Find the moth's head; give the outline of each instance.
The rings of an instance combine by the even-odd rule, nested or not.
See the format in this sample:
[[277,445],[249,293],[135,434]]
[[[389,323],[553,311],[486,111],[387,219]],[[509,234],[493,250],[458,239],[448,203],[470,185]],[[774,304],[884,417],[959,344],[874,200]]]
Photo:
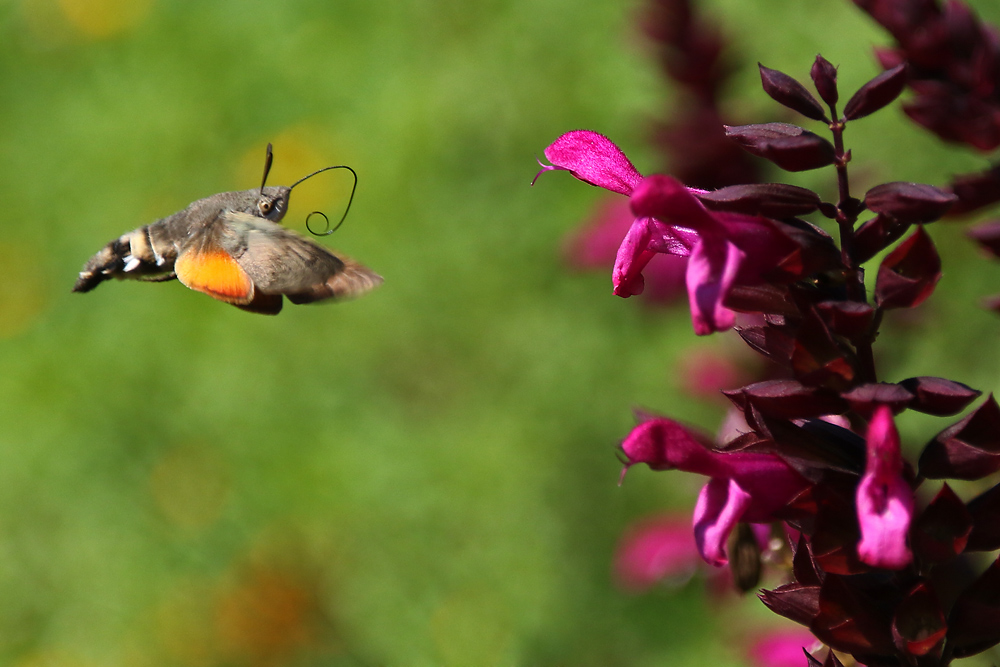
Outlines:
[[266,183],[273,161],[272,144],[267,144],[263,176],[260,189],[256,191],[252,207],[244,211],[249,214],[276,222],[280,221],[287,212],[289,198],[292,187],[280,186],[266,187]]
[[[273,186],[267,187],[266,183],[273,160],[272,144],[268,143],[266,151],[265,165],[260,189],[253,196],[253,205],[243,211],[249,214],[276,222],[280,221],[287,212],[291,190],[301,183],[320,173],[334,169],[348,169],[354,178],[354,188],[357,185],[357,176],[353,169],[345,165],[328,166],[317,170],[301,178],[290,186]],[[343,220],[343,216],[335,227],[320,234],[330,234]],[[351,197],[348,202],[348,210],[353,199],[354,190],[352,186]],[[313,212],[319,214],[326,218],[321,212]],[[308,216],[306,225],[309,229]],[[247,191],[248,195],[253,191]]]
[[291,188],[286,186],[269,186],[253,192],[256,196],[252,209],[244,212],[276,222],[280,221],[285,215],[288,209]]

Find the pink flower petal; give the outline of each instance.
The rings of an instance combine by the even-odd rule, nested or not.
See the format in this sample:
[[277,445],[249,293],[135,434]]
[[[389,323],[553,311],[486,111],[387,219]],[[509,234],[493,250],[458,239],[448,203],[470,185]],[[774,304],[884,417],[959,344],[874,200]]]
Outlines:
[[723,305],[724,300],[734,282],[744,255],[735,245],[721,238],[711,235],[702,238],[702,242],[697,246],[689,259],[686,280],[693,327],[696,335],[706,335],[711,333],[730,329],[735,324],[735,313]]
[[641,175],[618,147],[606,137],[595,132],[583,130],[578,130],[564,134],[543,151],[546,157],[552,164],[551,168],[543,166],[543,170],[554,169],[569,170],[574,177],[590,184],[628,196],[642,179]]
[[730,533],[746,512],[752,501],[750,494],[743,490],[735,480],[717,478],[711,480],[700,492],[694,512],[694,524],[695,538],[699,551],[706,562],[715,566],[721,566],[728,563],[726,548]]

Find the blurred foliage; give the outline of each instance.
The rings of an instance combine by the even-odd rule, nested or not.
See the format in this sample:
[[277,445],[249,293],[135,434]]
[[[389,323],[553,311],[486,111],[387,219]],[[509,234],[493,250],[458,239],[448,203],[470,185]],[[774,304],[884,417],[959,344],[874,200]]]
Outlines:
[[[722,409],[682,393],[676,365],[692,350],[729,350],[722,338],[695,341],[684,308],[659,313],[611,296],[609,275],[571,276],[559,262],[560,240],[586,216],[600,193],[557,173],[528,188],[542,149],[564,130],[592,127],[614,138],[643,169],[654,162],[646,141],[649,120],[669,110],[670,100],[635,25],[639,2],[401,0],[393,3],[235,0],[11,0],[0,7],[0,155],[4,216],[0,263],[0,664],[33,667],[180,665],[741,665],[740,639],[752,630],[736,613],[752,609],[755,622],[774,622],[753,601],[708,603],[699,585],[632,598],[613,589],[609,568],[616,541],[628,522],[655,511],[690,507],[698,482],[636,469],[620,489],[613,449],[641,405],[714,429]],[[86,296],[68,293],[81,264],[109,240],[214,192],[256,187],[269,140],[277,156],[270,184],[286,183],[327,164],[351,164],[361,175],[353,209],[342,230],[323,242],[363,261],[385,277],[386,285],[360,301],[336,306],[290,306],[275,319],[249,314],[173,284],[108,283]],[[817,51],[839,65],[846,89],[876,74],[869,43],[884,38],[845,0],[713,0],[709,5],[746,57],[731,103],[734,116],[773,119],[778,110],[757,87],[756,60],[804,78]],[[935,229],[947,270],[939,292],[919,316],[930,331],[892,349],[887,375],[946,374],[988,391],[998,386],[994,317],[975,310],[975,299],[997,290],[998,267],[969,261],[971,246],[942,224]],[[880,114],[851,128],[857,188],[884,176],[941,183],[954,173],[979,169],[985,159],[939,145],[895,114]],[[332,172],[296,190],[285,224],[302,232],[307,211],[342,209],[348,185]],[[805,174],[798,182],[828,189],[829,174]]]

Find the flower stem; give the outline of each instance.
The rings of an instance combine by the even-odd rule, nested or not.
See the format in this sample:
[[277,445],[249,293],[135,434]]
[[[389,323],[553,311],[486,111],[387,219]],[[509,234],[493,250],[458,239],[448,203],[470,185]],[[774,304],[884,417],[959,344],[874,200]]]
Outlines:
[[[845,151],[843,134],[847,122],[843,119],[829,123],[833,135],[838,186],[837,222],[840,230],[841,252],[843,263],[847,270],[846,283],[848,297],[853,301],[867,304],[867,296],[864,280],[864,269],[855,261],[854,244],[854,228],[863,205],[850,195],[849,181],[847,165],[851,158],[850,151]],[[876,374],[872,346],[874,331],[873,335],[855,343],[860,375],[859,379],[863,382],[876,382]],[[830,104],[831,118],[837,118],[835,107]]]

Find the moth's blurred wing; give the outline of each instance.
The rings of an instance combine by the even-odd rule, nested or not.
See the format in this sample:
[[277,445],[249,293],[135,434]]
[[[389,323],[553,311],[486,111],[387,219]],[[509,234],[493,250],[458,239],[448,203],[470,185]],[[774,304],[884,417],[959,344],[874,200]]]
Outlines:
[[366,267],[348,258],[338,257],[327,249],[273,222],[242,213],[228,212],[223,215],[221,244],[249,277],[258,293],[269,295],[285,295],[295,303],[306,303],[328,299],[340,299],[357,297],[382,283],[382,278]]
[[337,300],[354,298],[362,295],[382,284],[384,280],[381,276],[365,266],[345,256],[339,256],[343,268],[328,277],[323,281],[312,284],[307,291],[285,293],[289,300],[296,304],[301,304],[330,299]]
[[249,304],[233,304],[242,309],[251,312],[268,315],[276,315],[282,310],[283,304],[283,300],[281,294],[265,294],[259,291],[256,291],[253,298]]

